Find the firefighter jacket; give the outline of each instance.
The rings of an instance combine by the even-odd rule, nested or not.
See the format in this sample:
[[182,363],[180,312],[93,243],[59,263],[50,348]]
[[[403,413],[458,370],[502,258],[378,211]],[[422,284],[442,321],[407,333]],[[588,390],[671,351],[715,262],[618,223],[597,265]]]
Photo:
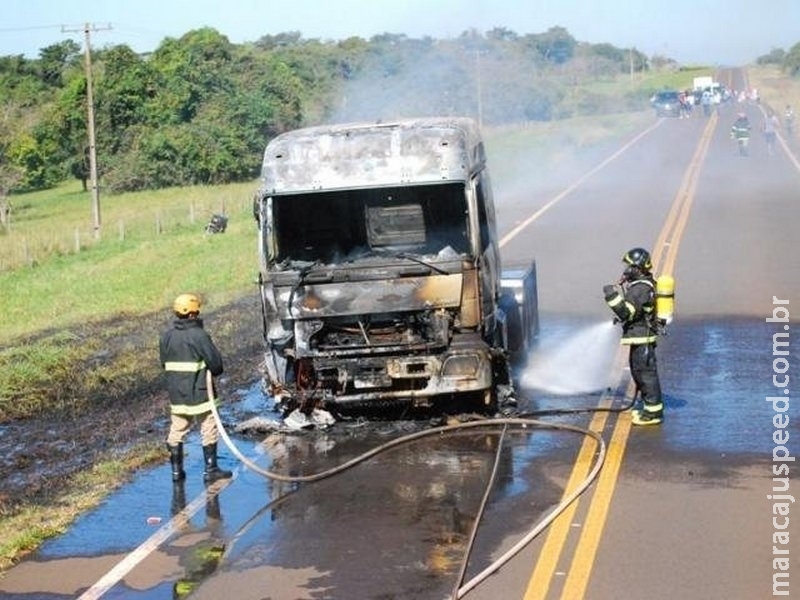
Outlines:
[[621,343],[629,345],[654,343],[657,338],[657,326],[655,312],[655,283],[651,276],[646,276],[624,283],[621,287],[613,286],[605,286],[604,293],[606,302],[622,325],[623,329]]
[[738,118],[734,123],[731,128],[730,136],[734,139],[745,139],[750,137],[751,126],[749,122],[746,118]]
[[184,319],[176,318],[169,329],[161,334],[159,346],[161,363],[166,373],[166,385],[169,395],[172,412],[176,414],[191,415],[201,414],[210,410],[206,377],[207,370],[215,377],[223,373],[223,364],[221,356],[208,333],[204,330],[202,320],[189,318]]

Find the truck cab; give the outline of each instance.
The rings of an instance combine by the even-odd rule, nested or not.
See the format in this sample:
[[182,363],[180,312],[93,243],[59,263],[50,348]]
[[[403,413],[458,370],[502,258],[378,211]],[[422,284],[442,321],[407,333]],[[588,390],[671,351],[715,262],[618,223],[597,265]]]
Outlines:
[[429,406],[441,398],[477,399],[484,407],[497,407],[499,389],[511,387],[510,364],[511,344],[520,349],[535,333],[535,324],[524,335],[518,329],[523,321],[529,324],[531,310],[520,305],[520,289],[531,289],[531,283],[502,275],[495,219],[495,210],[484,145],[475,122],[465,118],[429,118],[380,123],[357,123],[306,128],[282,134],[267,144],[253,210],[259,227],[259,281],[265,345],[265,378],[268,390],[284,410],[321,408],[334,409],[404,403]]

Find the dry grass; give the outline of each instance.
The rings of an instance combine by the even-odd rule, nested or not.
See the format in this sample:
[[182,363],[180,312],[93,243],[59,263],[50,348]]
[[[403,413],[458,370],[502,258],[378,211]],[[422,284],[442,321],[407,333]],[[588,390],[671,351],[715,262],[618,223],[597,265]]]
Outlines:
[[785,75],[777,66],[755,66],[748,69],[748,77],[750,86],[758,89],[763,104],[775,110],[778,115],[782,117],[786,104],[793,106],[796,117],[800,112],[800,78],[791,78]]

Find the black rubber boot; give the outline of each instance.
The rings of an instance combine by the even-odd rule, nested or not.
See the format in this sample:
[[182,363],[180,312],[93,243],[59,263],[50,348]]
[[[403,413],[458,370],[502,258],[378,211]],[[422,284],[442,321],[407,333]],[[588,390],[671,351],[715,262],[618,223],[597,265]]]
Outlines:
[[170,454],[170,460],[172,468],[172,478],[173,482],[183,481],[186,476],[183,467],[183,443],[179,443],[175,445],[167,444],[167,448]]
[[208,483],[216,481],[220,479],[224,479],[232,477],[232,472],[225,470],[219,468],[217,464],[217,444],[215,443],[203,447],[205,466],[203,477],[204,481]]
[[173,483],[173,489],[171,505],[171,514],[174,516],[181,512],[185,508],[186,504],[185,486],[182,480]]
[[221,512],[218,494],[212,494],[214,495],[206,499],[206,515],[208,519],[212,520],[217,521],[221,520]]

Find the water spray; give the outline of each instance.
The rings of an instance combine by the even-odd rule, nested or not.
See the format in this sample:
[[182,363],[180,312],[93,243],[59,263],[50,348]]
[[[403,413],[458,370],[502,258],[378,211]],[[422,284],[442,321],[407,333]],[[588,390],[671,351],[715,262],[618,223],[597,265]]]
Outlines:
[[614,349],[619,343],[619,330],[610,319],[589,326],[572,333],[558,332],[558,339],[549,339],[545,336],[531,356],[528,365],[520,376],[520,383],[522,387],[537,389],[553,395],[576,395],[593,393],[604,390],[607,386],[607,379],[615,354]]

